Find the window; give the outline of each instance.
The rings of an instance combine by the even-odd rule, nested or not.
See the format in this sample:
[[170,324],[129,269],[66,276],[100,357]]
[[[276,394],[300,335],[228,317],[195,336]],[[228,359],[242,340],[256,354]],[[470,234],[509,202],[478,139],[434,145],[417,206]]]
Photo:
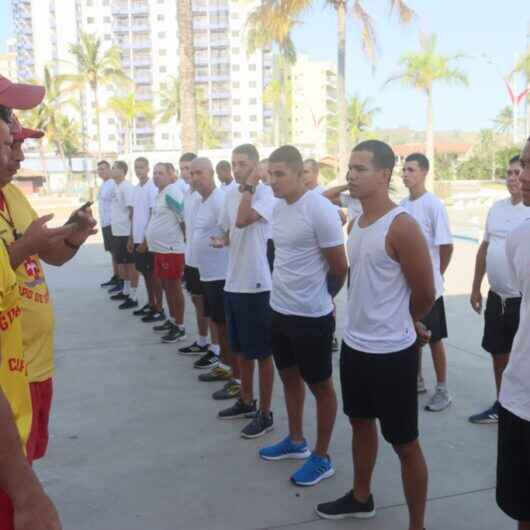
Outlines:
[[104,23],[111,23],[111,18],[107,16],[103,18]]
[[116,140],[116,136],[113,134],[111,135],[109,135],[108,138],[109,141],[114,141]]
[[239,122],[241,121],[241,117],[236,115],[237,116],[233,116],[234,123],[235,122]]
[[240,105],[240,100],[238,99],[234,99],[232,102],[233,105]]
[[88,17],[87,19],[87,23],[89,24],[93,24],[95,21],[96,20],[92,17]]
[[232,31],[232,37],[234,38],[238,38],[239,36],[239,31]]
[[256,122],[257,120],[257,116],[255,115],[251,115],[250,117],[250,121],[252,122]]
[[257,87],[257,83],[255,81],[251,81],[250,83],[249,81],[249,88],[255,88]]
[[256,64],[250,64],[249,67],[249,71],[256,71]]
[[257,136],[257,132],[255,131],[251,131],[250,133],[250,137],[252,138],[256,138]]
[[240,48],[235,48],[235,47],[231,49],[233,55],[234,54],[239,54],[240,52]]
[[115,122],[114,118],[108,118],[107,123],[110,125],[114,124]]
[[237,89],[240,88],[240,83],[238,82],[233,82],[232,87]]
[[162,140],[169,140],[170,138],[170,137],[169,133],[163,133],[162,136]]
[[166,37],[166,33],[164,32],[159,32],[158,35],[159,38],[164,38]]
[[234,138],[241,138],[241,133],[239,132],[234,132],[233,135]]
[[160,49],[159,52],[159,56],[166,56],[166,52],[167,53],[165,49]]
[[252,105],[256,105],[257,103],[257,99],[255,98],[250,98],[249,100],[249,104]]
[[109,34],[105,34],[104,36],[104,40],[108,40],[107,41],[111,40],[111,35]]
[[240,70],[240,65],[236,64],[232,65],[232,71],[234,71],[235,72]]
[[160,21],[164,21],[164,15],[160,14],[157,16],[157,20]]
[[159,68],[159,72],[161,73],[165,73],[167,72],[167,68],[166,66],[162,66]]

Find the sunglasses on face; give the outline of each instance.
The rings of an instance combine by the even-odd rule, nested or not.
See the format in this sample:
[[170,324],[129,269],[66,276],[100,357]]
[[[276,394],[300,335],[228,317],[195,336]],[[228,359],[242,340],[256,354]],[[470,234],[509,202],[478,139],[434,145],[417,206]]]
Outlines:
[[514,176],[516,177],[520,175],[520,170],[518,169],[510,169],[509,171],[508,169],[506,173],[508,177]]

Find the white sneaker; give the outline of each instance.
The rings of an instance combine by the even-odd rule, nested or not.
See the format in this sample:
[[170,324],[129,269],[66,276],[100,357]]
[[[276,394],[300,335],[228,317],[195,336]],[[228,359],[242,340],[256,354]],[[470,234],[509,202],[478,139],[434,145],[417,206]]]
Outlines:
[[418,377],[417,382],[417,393],[419,394],[423,394],[427,393],[427,389],[423,377]]
[[448,389],[437,387],[434,394],[430,399],[425,407],[425,410],[433,412],[437,412],[442,411],[448,408],[452,404],[452,399],[447,390]]

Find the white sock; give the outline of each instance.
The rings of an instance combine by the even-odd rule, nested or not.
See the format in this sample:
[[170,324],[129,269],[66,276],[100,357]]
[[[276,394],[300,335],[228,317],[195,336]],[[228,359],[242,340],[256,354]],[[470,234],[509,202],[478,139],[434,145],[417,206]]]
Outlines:
[[210,348],[209,348],[215,355],[219,357],[220,353],[220,346],[217,344],[211,344]]
[[241,385],[241,380],[239,379],[235,379],[234,377],[233,381],[240,385]]
[[137,288],[130,286],[129,287],[129,296],[132,300],[136,301],[137,297]]
[[123,289],[122,290],[123,294],[127,295],[127,296],[129,295],[130,287],[130,281],[124,281]]
[[447,384],[444,382],[442,383],[437,383],[437,389],[441,390],[445,390],[446,392],[447,388]]
[[224,369],[222,370],[231,371],[231,367],[221,362],[219,362],[218,367]]
[[197,342],[197,345],[202,348],[208,345],[209,344],[208,337],[209,336],[203,336],[199,335],[196,342]]
[[179,324],[174,318],[170,318],[171,323],[174,325],[178,328],[184,330],[184,328],[183,324]]

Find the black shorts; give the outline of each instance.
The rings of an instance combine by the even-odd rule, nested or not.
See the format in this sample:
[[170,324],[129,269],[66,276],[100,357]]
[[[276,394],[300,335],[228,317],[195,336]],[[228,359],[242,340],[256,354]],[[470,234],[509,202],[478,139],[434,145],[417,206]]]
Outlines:
[[272,312],[269,301],[270,297],[270,291],[255,293],[234,293],[225,291],[224,297],[228,336],[232,350],[248,360],[268,358],[272,354],[271,337],[271,320]]
[[511,352],[513,341],[518,329],[520,312],[521,298],[510,298],[505,300],[504,307],[502,302],[502,298],[494,292],[490,290],[488,294],[484,315],[485,321],[484,333],[482,343],[482,348],[492,354],[506,354]]
[[497,502],[502,511],[515,520],[526,522],[530,521],[530,422],[521,419],[502,407],[499,416],[498,442],[497,477],[496,496]]
[[129,238],[128,236],[113,236],[112,241],[112,253],[115,260],[117,264],[130,264],[135,262],[133,253],[129,253],[127,249]]
[[204,305],[205,316],[211,319],[214,323],[221,324],[225,324],[226,322],[224,299],[224,290],[225,280],[217,280],[215,281],[201,281],[202,285]]
[[431,332],[430,343],[434,343],[448,337],[446,318],[444,302],[443,297],[439,297],[435,302],[429,314],[424,317],[421,321]]
[[186,289],[190,295],[194,295],[198,296],[203,295],[203,291],[202,284],[200,280],[200,276],[198,268],[192,267],[186,265],[184,269],[183,281],[184,281]]
[[273,272],[273,268],[275,256],[275,247],[274,243],[272,239],[268,239],[267,242],[267,258],[269,265],[271,273]]
[[108,226],[102,227],[102,232],[104,247],[105,251],[110,252],[112,252],[112,237],[113,239],[111,227],[109,224]]
[[154,253],[150,252],[140,253],[137,250],[138,244],[135,244],[135,249],[134,253],[135,265],[137,271],[144,275],[149,274],[153,271],[154,267]]
[[325,381],[332,376],[332,359],[333,317],[331,313],[321,317],[309,317],[286,315],[272,311],[272,348],[275,364],[279,371],[295,366],[299,368],[302,377],[307,384],[314,384]]
[[340,376],[344,413],[350,418],[379,419],[383,436],[391,445],[401,445],[415,441],[419,437],[418,424],[418,407],[417,380],[419,356],[416,344],[397,353],[373,354],[361,352],[353,349],[343,342],[340,360]]

